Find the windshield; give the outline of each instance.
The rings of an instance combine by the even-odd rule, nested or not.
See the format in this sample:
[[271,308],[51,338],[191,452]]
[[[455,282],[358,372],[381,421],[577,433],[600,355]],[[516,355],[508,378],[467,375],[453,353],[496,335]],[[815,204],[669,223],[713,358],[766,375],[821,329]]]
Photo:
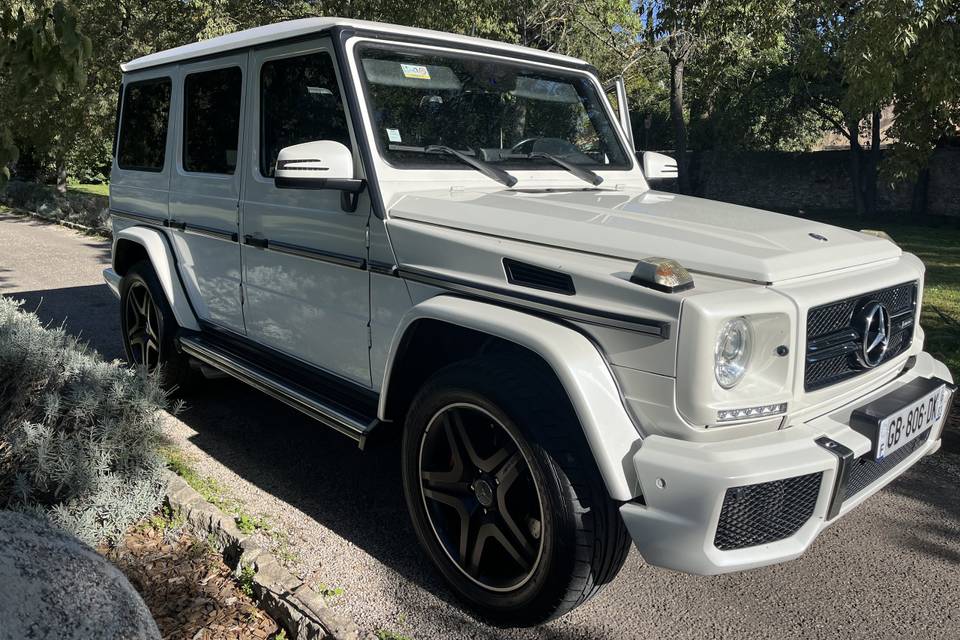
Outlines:
[[444,164],[446,169],[466,166],[448,154],[435,152],[437,146],[445,146],[486,162],[504,167],[564,170],[542,156],[548,154],[587,169],[627,169],[631,165],[592,82],[582,73],[548,70],[500,59],[493,60],[465,53],[442,53],[411,48],[367,45],[358,49],[373,125],[381,154],[394,166],[423,169]]

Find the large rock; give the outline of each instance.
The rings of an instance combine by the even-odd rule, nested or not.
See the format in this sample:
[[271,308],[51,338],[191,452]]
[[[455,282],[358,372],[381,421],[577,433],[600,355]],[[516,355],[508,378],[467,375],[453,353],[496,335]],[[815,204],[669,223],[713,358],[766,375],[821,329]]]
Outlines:
[[160,640],[160,634],[144,602],[121,572],[89,547],[40,520],[14,512],[0,511],[0,639],[115,640],[121,638],[135,640]]

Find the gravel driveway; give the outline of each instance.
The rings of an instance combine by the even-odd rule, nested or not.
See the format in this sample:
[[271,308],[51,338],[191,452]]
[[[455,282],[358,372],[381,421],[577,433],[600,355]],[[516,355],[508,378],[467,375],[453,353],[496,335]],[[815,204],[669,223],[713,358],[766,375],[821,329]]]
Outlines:
[[[214,381],[189,398],[187,410],[166,422],[170,437],[195,460],[199,471],[220,481],[252,513],[263,515],[286,534],[293,568],[314,581],[344,590],[334,601],[366,631],[386,629],[415,638],[556,638],[667,638],[671,640],[719,638],[960,638],[960,448],[954,435],[941,453],[922,462],[902,478],[825,532],[802,559],[742,574],[703,578],[647,567],[634,551],[619,576],[599,597],[564,618],[534,630],[496,629],[478,622],[456,604],[419,551],[403,506],[395,436],[387,434],[361,453],[352,442],[259,393],[228,380]],[[116,303],[99,275],[109,259],[109,245],[61,228],[26,219],[0,216],[0,293],[25,298],[48,321],[66,323],[108,357],[120,356]]]

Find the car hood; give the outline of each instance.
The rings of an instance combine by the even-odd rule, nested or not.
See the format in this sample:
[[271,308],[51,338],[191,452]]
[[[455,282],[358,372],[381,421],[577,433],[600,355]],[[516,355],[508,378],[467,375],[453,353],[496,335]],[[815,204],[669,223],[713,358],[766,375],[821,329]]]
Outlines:
[[403,194],[388,210],[391,217],[567,249],[633,260],[656,256],[674,259],[692,271],[764,283],[771,283],[894,258],[902,254],[899,248],[887,240],[822,223],[726,203],[654,191],[636,192],[605,190],[575,191],[507,191],[435,190]]

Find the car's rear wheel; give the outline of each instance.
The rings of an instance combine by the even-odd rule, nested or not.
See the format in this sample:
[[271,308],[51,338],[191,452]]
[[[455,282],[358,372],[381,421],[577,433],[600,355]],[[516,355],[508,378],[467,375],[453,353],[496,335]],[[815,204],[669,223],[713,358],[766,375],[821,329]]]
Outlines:
[[175,342],[178,325],[152,266],[148,261],[141,261],[130,267],[120,283],[121,307],[121,327],[125,353],[131,365],[141,367],[151,374],[159,372],[165,386],[187,386],[196,380],[198,374],[190,365],[189,358],[178,350]]
[[595,594],[617,574],[629,549],[629,540],[615,504],[609,499],[570,404],[549,370],[508,357],[491,357],[455,364],[437,373],[422,389],[408,411],[403,444],[404,488],[416,534],[432,560],[460,596],[493,622],[516,625],[536,624],[566,613]]

